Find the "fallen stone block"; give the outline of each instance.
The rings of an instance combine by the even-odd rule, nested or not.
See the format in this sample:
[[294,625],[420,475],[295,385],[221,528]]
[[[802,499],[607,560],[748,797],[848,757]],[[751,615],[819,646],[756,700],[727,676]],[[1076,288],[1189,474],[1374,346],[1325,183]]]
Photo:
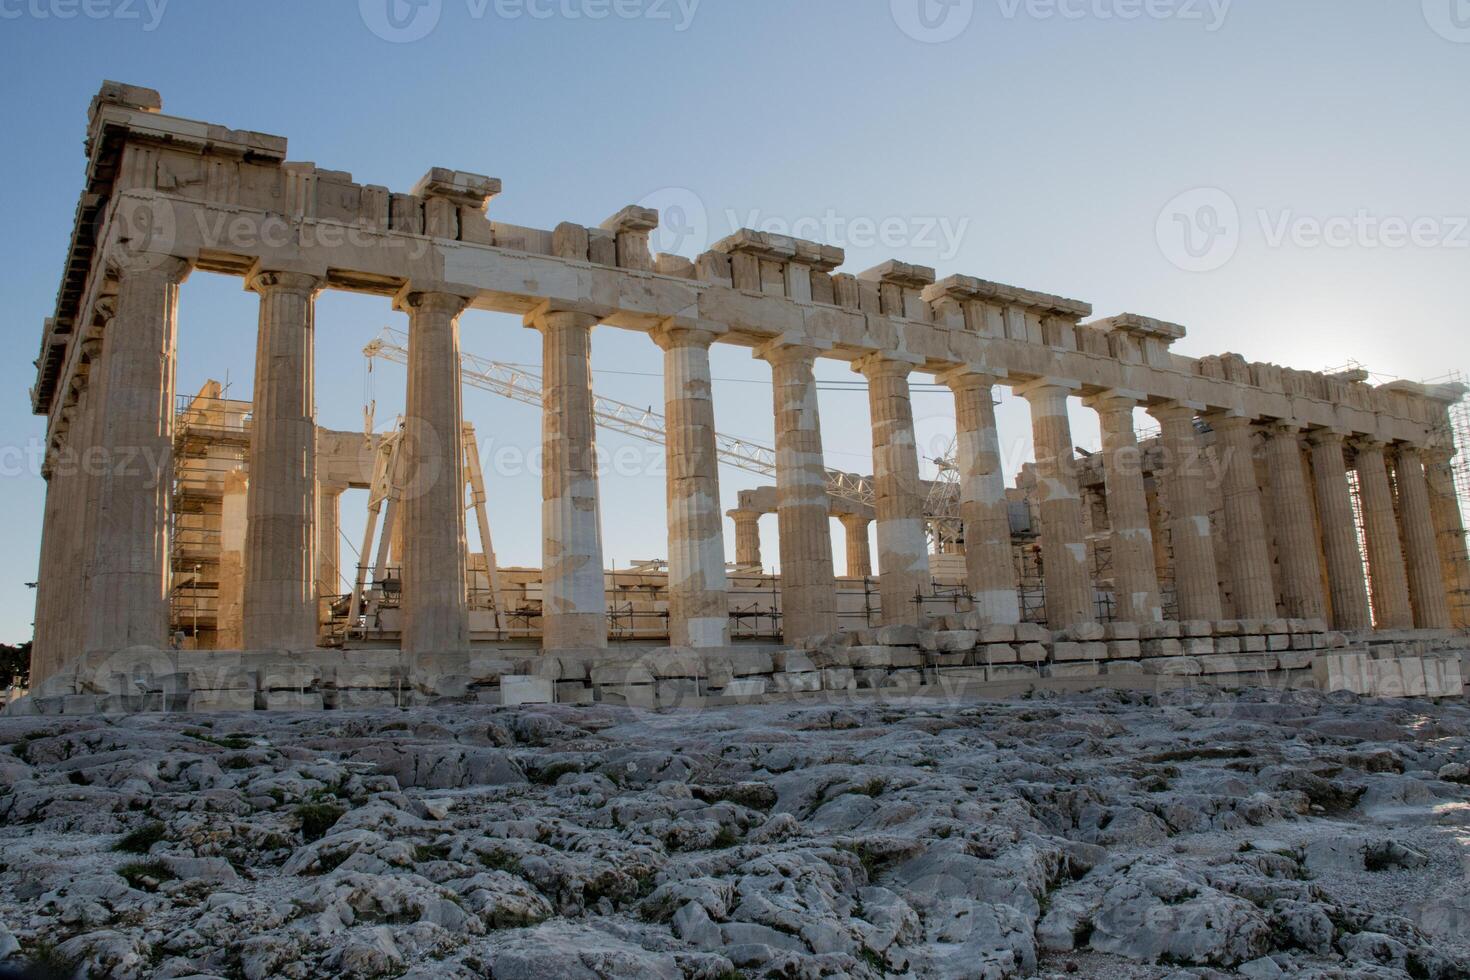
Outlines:
[[1041,678],[1041,672],[1037,668],[1023,665],[1006,665],[995,665],[987,668],[987,681],[994,683],[1034,680]]
[[[1016,645],[1005,643],[992,643],[977,647],[975,651],[975,663],[988,665],[1016,663],[1020,659]],[[1041,659],[1045,658],[1045,648],[1041,649]]]
[[1183,654],[1183,646],[1180,640],[1172,638],[1142,640],[1141,647],[1145,657],[1176,657]]
[[1146,658],[1140,662],[1144,674],[1163,676],[1200,676],[1203,672],[1201,664],[1196,658],[1178,656],[1165,658]]
[[1371,689],[1370,681],[1367,673],[1369,660],[1366,654],[1350,653],[1318,655],[1313,661],[1312,665],[1315,679],[1320,690],[1324,693],[1347,692],[1363,695],[1369,694]]
[[1140,637],[1145,640],[1179,639],[1181,635],[1181,625],[1176,621],[1162,621],[1150,623],[1140,624]]
[[556,699],[556,682],[549,678],[532,676],[506,675],[500,678],[501,702],[502,706],[511,707],[532,704],[553,704]]
[[1059,638],[1065,641],[1085,643],[1101,641],[1105,639],[1106,634],[1103,625],[1098,623],[1083,623],[1059,632]]
[[1142,675],[1144,671],[1141,663],[1135,660],[1109,660],[1103,667],[1104,674],[1108,676]]
[[1142,655],[1142,643],[1138,640],[1114,640],[1107,643],[1109,660],[1138,660]]
[[1080,643],[1067,641],[1060,641],[1052,645],[1052,659],[1056,662],[1075,662],[1087,659],[1084,654],[1084,645]]
[[559,704],[587,705],[595,702],[595,693],[593,689],[581,681],[556,681],[555,686],[555,701]]
[[300,712],[325,710],[323,693],[310,691],[306,692],[281,690],[261,692],[260,699],[263,710],[277,712]]
[[225,690],[195,690],[190,694],[187,709],[188,713],[205,713],[243,711],[254,711],[256,706],[256,692],[252,689],[248,690],[229,689]]
[[1267,651],[1284,651],[1290,649],[1291,645],[1292,637],[1286,634],[1272,634],[1267,636]]
[[766,693],[768,685],[767,679],[763,677],[747,677],[730,681],[720,692],[721,696],[737,698],[762,698]]
[[1217,655],[1198,657],[1203,674],[1225,674],[1267,671],[1276,668],[1277,658],[1269,654],[1245,654]]
[[919,667],[923,665],[923,654],[915,647],[866,646],[850,647],[851,667],[891,667],[895,668],[908,667]]
[[930,631],[923,634],[922,649],[942,653],[962,653],[974,649],[979,637],[978,631],[961,630],[959,631]]
[[979,627],[977,643],[986,644],[1010,644],[1016,641],[1017,628],[1011,624],[987,624]]
[[812,693],[821,691],[823,687],[823,674],[818,671],[795,673],[776,673],[771,676],[770,690],[777,693]]
[[611,705],[651,709],[656,706],[657,700],[655,685],[651,684],[640,684],[612,685],[598,688],[599,701]]
[[1187,656],[1206,656],[1215,654],[1215,642],[1213,638],[1196,636],[1181,640],[1181,649],[1183,654]]
[[1045,678],[1086,678],[1102,676],[1102,669],[1100,664],[1092,662],[1076,662],[1072,663],[1054,663],[1041,666],[1041,676]]
[[821,673],[822,677],[822,689],[829,691],[852,691],[858,689],[853,669],[842,667],[825,668]]
[[1050,630],[1040,624],[1028,623],[1022,623],[1014,626],[1016,641],[1020,643],[1049,643],[1053,640]]
[[1022,663],[1036,664],[1046,662],[1048,658],[1048,648],[1040,643],[1027,643],[1016,646],[1017,660]]
[[1285,670],[1310,668],[1316,657],[1316,651],[1309,650],[1301,651],[1285,651],[1275,655],[1279,669]]

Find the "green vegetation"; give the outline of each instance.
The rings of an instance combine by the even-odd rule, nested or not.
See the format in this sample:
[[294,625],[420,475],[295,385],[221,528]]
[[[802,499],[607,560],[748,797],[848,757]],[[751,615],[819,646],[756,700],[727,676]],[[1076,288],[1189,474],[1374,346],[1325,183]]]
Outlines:
[[153,845],[165,838],[166,828],[164,824],[155,822],[147,824],[130,832],[119,839],[112,849],[116,852],[136,854],[147,854]]

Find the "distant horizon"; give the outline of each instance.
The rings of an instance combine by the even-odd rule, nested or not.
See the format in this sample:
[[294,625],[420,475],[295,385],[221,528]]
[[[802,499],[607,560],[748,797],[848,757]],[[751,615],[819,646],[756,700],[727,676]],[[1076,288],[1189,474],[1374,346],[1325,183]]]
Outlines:
[[[246,11],[153,4],[96,1],[94,15],[61,18],[62,0],[31,0],[0,15],[0,71],[14,94],[0,115],[23,149],[6,159],[11,229],[2,242],[14,340],[0,378],[12,395],[0,403],[0,505],[13,515],[14,575],[0,579],[0,642],[30,640],[44,483],[37,459],[45,424],[28,410],[40,324],[52,312],[83,173],[87,105],[105,78],[159,90],[165,114],[287,137],[290,157],[405,192],[434,165],[502,178],[492,219],[544,229],[569,220],[593,226],[630,203],[659,208],[664,218],[654,249],[691,257],[744,224],[846,247],[848,273],[896,259],[1090,302],[1096,319],[1130,311],[1187,326],[1176,352],[1196,357],[1227,352],[1310,371],[1361,363],[1378,378],[1439,379],[1470,367],[1470,214],[1462,168],[1470,147],[1459,96],[1470,87],[1470,20],[1462,37],[1452,0],[1388,6],[1365,0],[1162,2],[1168,16],[1125,16],[1131,0],[945,0],[814,0],[792,9],[706,0],[619,0],[618,12],[597,19],[598,0],[369,0],[311,6],[264,0]],[[404,370],[380,361],[368,371],[360,351],[384,326],[407,327],[383,298],[327,291],[317,308],[318,424],[360,432],[369,403],[379,430],[403,409]],[[464,409],[486,447],[492,530],[503,565],[540,564],[539,409],[468,389]],[[258,300],[235,278],[195,270],[180,290],[178,395],[192,394],[211,376],[249,398]],[[611,469],[601,483],[606,562],[666,558],[662,453],[654,446],[599,432]],[[769,370],[744,350],[717,345],[712,360],[720,431],[773,445]],[[598,393],[662,412],[661,353],[643,335],[604,326],[594,331],[593,362]],[[872,472],[866,398],[846,364],[819,362],[824,447],[831,468]],[[540,339],[511,316],[473,311],[462,317],[463,350],[501,362],[540,364]],[[939,455],[954,437],[953,398],[916,374],[914,402],[921,457]],[[998,411],[1008,476],[1030,456],[1029,412],[1006,391]],[[365,491],[343,496],[344,566],[360,542]],[[1083,449],[1099,447],[1097,416],[1073,401],[1074,436]],[[722,511],[762,478],[722,466]],[[762,523],[767,565],[777,554],[774,516]],[[843,564],[842,530],[833,523],[835,560]]]

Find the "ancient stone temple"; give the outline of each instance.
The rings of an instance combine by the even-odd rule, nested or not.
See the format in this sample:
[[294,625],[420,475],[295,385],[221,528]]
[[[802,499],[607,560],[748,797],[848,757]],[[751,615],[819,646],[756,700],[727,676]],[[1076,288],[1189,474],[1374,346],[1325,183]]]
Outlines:
[[[286,139],[163,114],[157,92],[107,82],[89,109],[85,179],[55,309],[43,327],[32,406],[46,422],[48,487],[37,604],[33,707],[39,710],[339,706],[439,697],[671,700],[930,686],[945,677],[985,685],[1073,678],[1312,675],[1333,686],[1460,694],[1459,644],[1470,621],[1470,567],[1454,480],[1451,411],[1465,389],[1293,370],[1231,354],[1194,358],[1174,352],[1185,328],[1131,313],[1096,319],[1089,303],[894,261],[851,275],[839,248],[746,230],[692,260],[649,252],[658,213],[628,206],[597,226],[520,227],[492,220],[498,179],[436,167],[407,192],[353,182],[350,173],[287,160]],[[407,409],[395,450],[409,474],[392,500],[396,599],[386,629],[366,643],[360,603],[337,604],[337,493],[372,481],[373,443],[316,427],[313,304],[329,288],[379,295],[407,319]],[[540,568],[501,571],[468,547],[459,318],[467,309],[516,314],[543,338],[543,550]],[[660,628],[626,641],[610,625],[610,582],[602,547],[589,336],[603,325],[644,332],[663,351],[667,462],[667,563],[647,586]],[[210,431],[209,408],[176,413],[174,358],[178,293],[193,269],[238,276],[260,298],[254,396]],[[712,344],[738,344],[771,367],[775,487],[746,494],[732,515],[737,555],[726,555],[709,361]],[[871,505],[833,508],[812,368],[820,358],[845,360],[868,383],[872,430]],[[192,586],[171,556],[187,528],[176,477],[199,459],[224,460],[209,511],[219,592],[210,651],[180,649],[177,595]],[[953,389],[957,430],[955,532],[936,547],[917,453],[909,382],[920,375]],[[1029,404],[1037,457],[1016,487],[1002,473],[993,400],[1002,388]],[[741,638],[737,589],[772,592],[769,635]],[[1103,453],[1079,458],[1068,419],[1075,400],[1101,416]],[[779,521],[779,578],[764,574],[755,523],[767,511]],[[847,575],[834,570],[829,521],[849,526]],[[503,598],[487,621],[475,595],[512,592],[521,629],[511,630]],[[208,445],[185,460],[179,435],[185,423]],[[947,574],[954,585],[947,607],[925,605]],[[1139,440],[1138,412],[1157,420],[1158,436]],[[350,607],[344,632],[325,628]],[[861,591],[861,620],[846,611]]]

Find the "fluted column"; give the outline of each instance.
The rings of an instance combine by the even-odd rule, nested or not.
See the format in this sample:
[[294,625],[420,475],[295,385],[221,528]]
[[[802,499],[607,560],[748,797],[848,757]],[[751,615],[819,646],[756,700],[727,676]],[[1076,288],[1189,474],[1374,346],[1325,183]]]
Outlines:
[[729,607],[719,486],[715,423],[708,354],[714,335],[706,331],[667,326],[653,335],[664,352],[665,434],[667,469],[669,620],[671,645],[700,648],[721,647],[729,645]]
[[[1455,628],[1470,628],[1470,557],[1467,553],[1466,531],[1456,490],[1453,466],[1454,451],[1450,449],[1437,449],[1424,456],[1430,503],[1442,565],[1442,576],[1447,591],[1450,617]],[[1470,447],[1463,447],[1462,452],[1470,451]]]
[[759,526],[760,512],[735,509],[728,512],[735,526],[736,565],[743,567],[763,567]]
[[53,608],[60,648],[56,666],[79,655],[85,644],[84,622],[75,612],[76,597],[83,595],[94,545],[95,522],[89,521],[86,509],[92,485],[98,477],[97,468],[88,457],[98,441],[102,422],[101,366],[100,361],[101,339],[91,338],[81,342],[82,363],[79,367],[80,387],[62,464],[63,509],[60,513],[66,529],[60,574],[61,602]]
[[1266,429],[1266,449],[1271,488],[1270,501],[1277,538],[1276,549],[1280,571],[1283,612],[1287,618],[1312,620],[1325,618],[1325,604],[1318,559],[1320,552],[1315,526],[1315,520],[1301,453],[1300,427],[1282,422]]
[[340,485],[320,484],[318,488],[317,533],[317,591],[319,596],[329,596],[340,595],[342,588],[342,576],[340,566],[340,500],[345,488]]
[[169,644],[169,500],[171,491],[177,295],[190,266],[182,260],[163,256],[135,255],[120,271],[115,316],[107,331],[107,353],[104,361],[105,399],[100,449],[103,462],[100,480],[94,572],[85,602],[79,606],[87,620],[86,651],[108,652],[140,646],[161,649]]
[[60,632],[60,617],[55,613],[58,602],[64,592],[64,584],[58,571],[67,530],[64,502],[67,481],[58,472],[59,455],[49,450],[41,471],[47,485],[43,514],[42,542],[38,569],[30,673],[31,686],[36,687],[53,674],[63,661],[66,655]]
[[1074,382],[1042,379],[1017,389],[1030,405],[1034,436],[1047,622],[1054,631],[1096,621],[1093,587],[1087,563],[1087,552],[1075,469],[1074,448],[1067,411],[1067,397],[1080,386]]
[[1384,443],[1364,440],[1357,445],[1356,464],[1363,516],[1375,627],[1381,630],[1411,629],[1414,625],[1404,554],[1384,452]]
[[1148,412],[1160,423],[1165,456],[1162,475],[1170,505],[1170,536],[1174,557],[1175,587],[1180,619],[1184,621],[1216,621],[1222,618],[1222,608],[1209,514],[1209,503],[1204,485],[1204,461],[1194,423],[1196,408],[1182,403],[1170,402],[1149,407]]
[[957,467],[960,481],[959,505],[964,537],[967,588],[974,597],[974,610],[986,623],[1011,624],[1020,623],[1020,605],[994,399],[994,385],[1000,380],[993,376],[959,370],[941,378],[954,392],[957,434]]
[[1436,542],[1436,529],[1425,469],[1420,452],[1410,446],[1402,446],[1397,454],[1396,472],[1406,569],[1413,614],[1413,625],[1422,629],[1448,629],[1453,625],[1443,572],[1442,556]]
[[1254,425],[1251,419],[1239,415],[1215,414],[1206,419],[1216,435],[1215,451],[1222,470],[1222,488],[1225,538],[1236,614],[1240,619],[1269,620],[1277,617],[1276,594],[1269,543],[1267,538],[1262,496],[1255,462]]
[[608,631],[590,361],[591,328],[598,322],[596,316],[576,311],[548,311],[528,317],[527,322],[541,331],[543,342],[543,446],[544,452],[542,524],[543,532],[543,648],[548,651],[606,648]]
[[775,425],[781,592],[783,635],[788,642],[836,632],[835,583],[831,545],[826,470],[823,456],[816,385],[812,368],[819,351],[813,347],[776,345],[761,349],[757,354],[772,366]]
[[1317,429],[1309,435],[1314,482],[1328,575],[1333,625],[1339,630],[1363,630],[1372,628],[1372,620],[1367,594],[1367,587],[1346,471],[1343,433]]
[[1100,414],[1106,497],[1118,618],[1126,622],[1143,623],[1162,621],[1163,616],[1143,472],[1142,453],[1138,446],[1133,413],[1142,400],[1142,395],[1112,391],[1086,400],[1086,404]]
[[875,353],[862,358],[853,368],[868,380],[874,471],[874,488],[881,616],[883,624],[918,623],[922,617],[922,605],[914,600],[931,585],[927,538],[924,519],[924,495],[919,479],[917,447],[908,377],[913,365]]
[[260,296],[249,464],[243,619],[245,648],[307,650],[317,645],[317,611],[315,598],[316,506],[314,390],[314,299],[322,284],[316,277],[294,273],[261,271],[252,275],[246,285]]
[[397,304],[409,314],[408,382],[402,448],[407,465],[398,518],[403,528],[401,649],[412,658],[469,650],[466,559],[465,494],[462,453],[462,416],[458,318],[468,304],[462,297],[436,292],[417,292],[410,290],[401,295]]
[[869,539],[869,527],[872,520],[863,516],[851,514],[838,515],[845,532],[846,578],[869,578],[873,576]]

